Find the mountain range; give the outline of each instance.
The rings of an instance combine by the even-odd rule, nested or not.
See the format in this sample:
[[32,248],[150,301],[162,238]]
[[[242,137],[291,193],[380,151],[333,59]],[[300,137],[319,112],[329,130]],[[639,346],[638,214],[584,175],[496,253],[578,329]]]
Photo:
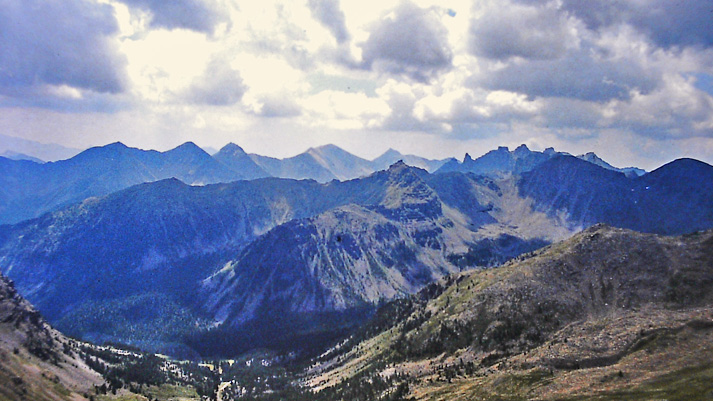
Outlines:
[[[176,178],[189,185],[201,185],[271,177],[298,179],[311,179],[324,183],[334,180],[347,180],[362,177],[381,170],[400,160],[409,165],[425,169],[430,172],[444,173],[452,171],[469,172],[498,179],[505,176],[522,174],[554,156],[566,154],[549,148],[543,152],[530,151],[524,144],[511,152],[503,146],[474,160],[467,154],[462,164],[454,159],[430,160],[412,155],[404,155],[392,149],[371,161],[360,158],[332,145],[312,148],[301,154],[287,159],[279,159],[247,153],[237,145],[230,143],[212,156],[194,144],[189,142],[166,152],[148,151],[127,147],[119,142],[89,149],[69,159],[46,163],[28,156],[11,152],[0,158],[0,224],[13,224],[67,206],[93,196],[102,196],[137,184],[171,178]],[[643,175],[644,171],[636,168],[616,169],[591,152],[577,157],[609,170],[623,172],[632,178]]]
[[189,185],[201,185],[271,177],[299,179],[312,179],[324,183],[335,179],[344,180],[365,176],[379,170],[386,163],[393,163],[403,158],[434,168],[446,161],[432,161],[412,156],[404,156],[395,151],[389,151],[372,162],[353,155],[333,145],[312,148],[302,154],[286,159],[277,159],[246,153],[238,146],[231,143],[212,156],[191,142],[186,143],[166,152],[148,151],[128,147],[118,142],[101,147],[91,148],[69,159],[40,164],[25,157],[0,157],[0,224],[16,223],[72,204],[94,196],[102,196],[138,184],[172,178],[176,178]]
[[[81,202],[14,225],[0,226],[0,268],[53,324],[73,335],[98,341],[120,341],[184,355],[231,353],[242,349],[221,349],[218,339],[244,347],[294,344],[334,332],[331,322],[338,321],[344,330],[363,321],[379,304],[414,293],[432,281],[466,269],[496,266],[518,255],[565,238],[597,222],[654,233],[673,234],[713,227],[713,189],[696,183],[711,181],[713,166],[682,158],[636,179],[569,155],[556,155],[522,173],[491,177],[454,171],[431,174],[400,162],[364,178],[320,184],[316,181],[266,178],[192,187],[174,179],[141,184],[100,197],[90,197]],[[174,160],[207,160],[202,169],[182,168],[184,176],[197,179],[221,162],[187,144],[170,152]],[[235,147],[224,150],[225,159],[253,160]],[[114,144],[119,154],[134,155],[137,151]],[[215,349],[200,348],[207,344],[219,344]]]
[[70,148],[52,143],[48,144],[11,136],[0,134],[0,156],[4,157],[25,159],[39,161],[54,161],[68,159],[80,153],[81,149]]
[[[31,393],[35,399],[68,399],[93,389],[80,383],[122,383],[148,395],[139,383],[165,383],[166,375],[207,395],[206,383],[223,386],[211,373],[153,357],[98,348],[67,338],[40,318],[73,337],[100,343],[124,343],[182,358],[231,357],[260,349],[276,350],[282,360],[320,354],[300,376],[300,390],[290,386],[262,387],[268,398],[316,399],[479,399],[579,399],[598,395],[648,398],[693,399],[709,391],[713,292],[713,187],[713,166],[693,159],[678,159],[647,173],[631,168],[617,169],[592,154],[573,156],[562,152],[499,148],[477,159],[430,164],[431,172],[400,160],[377,172],[370,169],[398,155],[394,151],[370,162],[331,146],[311,150],[290,160],[264,159],[231,144],[211,156],[190,142],[168,152],[141,151],[116,143],[58,162],[0,159],[5,187],[0,194],[10,216],[44,207],[42,215],[0,226],[0,273],[16,283],[0,277],[0,394],[12,400]],[[272,178],[272,174],[323,174],[320,179]],[[57,377],[61,384],[45,394],[31,392]],[[428,166],[429,161],[413,157],[410,161]],[[133,369],[143,372],[140,380],[128,372]]]
[[[554,157],[571,155],[565,152],[558,152],[550,147],[541,152],[537,151],[532,151],[524,144],[511,151],[506,147],[502,146],[485,154],[477,159],[472,159],[470,155],[466,154],[462,163],[452,158],[434,171],[441,173],[454,171],[469,172],[494,178],[500,178],[512,175],[518,175],[532,170],[540,164]],[[645,170],[634,167],[616,168],[591,152],[575,157],[608,170],[624,173],[628,178],[634,178],[645,174]]]

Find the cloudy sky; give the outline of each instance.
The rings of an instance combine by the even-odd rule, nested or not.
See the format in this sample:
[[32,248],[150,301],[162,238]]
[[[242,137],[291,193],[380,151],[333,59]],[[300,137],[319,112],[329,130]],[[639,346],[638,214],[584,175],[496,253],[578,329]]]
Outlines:
[[0,0],[0,134],[80,148],[120,141],[135,147],[165,150],[190,140],[201,146],[219,148],[231,140],[251,152],[281,157],[297,154],[312,146],[333,143],[363,157],[374,158],[390,147],[429,157],[479,155],[499,145],[527,144],[533,149],[555,148],[577,154],[592,150],[616,165],[636,165],[651,169],[680,156],[695,157],[713,164],[713,0],[630,0],[608,1],[566,0],[405,0],[302,0],[277,1],[209,0]]

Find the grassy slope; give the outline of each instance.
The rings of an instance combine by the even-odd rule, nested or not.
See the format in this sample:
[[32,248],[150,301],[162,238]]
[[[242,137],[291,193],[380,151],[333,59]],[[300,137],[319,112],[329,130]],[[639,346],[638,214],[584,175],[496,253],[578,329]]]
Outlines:
[[310,370],[307,384],[316,389],[334,385],[346,378],[377,373],[383,375],[397,374],[409,377],[410,395],[418,399],[501,399],[505,400],[544,399],[558,400],[583,399],[709,399],[713,387],[711,379],[713,354],[713,309],[711,301],[713,232],[685,237],[666,238],[598,227],[539,252],[532,257],[492,270],[462,273],[443,284],[442,293],[413,307],[406,316],[396,316],[398,323]]

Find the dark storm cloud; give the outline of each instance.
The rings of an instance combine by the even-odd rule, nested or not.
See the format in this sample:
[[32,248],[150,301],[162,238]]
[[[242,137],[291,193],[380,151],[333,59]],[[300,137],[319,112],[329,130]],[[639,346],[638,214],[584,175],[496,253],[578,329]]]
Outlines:
[[475,83],[479,86],[494,90],[505,90],[524,94],[531,98],[540,97],[561,97],[600,102],[616,99],[628,99],[632,90],[645,94],[656,88],[660,79],[655,71],[642,67],[634,59],[610,59],[591,48],[584,48],[567,52],[563,57],[553,60],[529,60],[522,62],[513,62],[502,68],[480,77]]
[[218,105],[231,105],[239,102],[247,89],[238,71],[232,69],[227,61],[215,58],[209,63],[203,75],[190,86],[186,95],[188,101],[199,104]]
[[343,43],[349,40],[350,36],[347,30],[345,22],[345,16],[343,12],[340,8],[338,0],[309,0],[308,5],[313,16],[332,32],[338,43]]
[[509,7],[494,7],[479,18],[472,21],[470,31],[470,49],[474,54],[492,59],[505,60],[515,56],[533,59],[547,59],[559,57],[565,50],[567,37],[565,16],[552,7],[539,8],[519,5],[513,5]]
[[393,18],[385,18],[374,26],[368,39],[363,45],[363,60],[366,67],[397,74],[403,74],[419,81],[427,81],[438,72],[451,66],[453,55],[447,41],[447,32],[435,12],[430,9],[422,9],[408,2],[403,2],[392,14]]
[[128,5],[136,7],[151,13],[152,17],[150,25],[154,27],[172,29],[181,28],[210,34],[214,31],[216,24],[227,21],[214,2],[207,0],[119,0]]
[[126,59],[118,53],[112,38],[118,30],[112,6],[81,0],[67,0],[60,2],[33,0],[3,0],[0,4],[0,93],[13,97],[26,97],[41,96],[44,85],[66,86],[104,93],[118,93],[124,89]]
[[[682,1],[664,0],[638,1],[630,0],[614,1],[562,0],[562,10],[576,17],[584,22],[589,29],[597,31],[610,26],[620,24],[628,24],[649,37],[655,45],[666,48],[692,46],[709,47],[713,46],[713,30],[711,26],[713,19],[713,0],[702,0]],[[521,3],[536,4],[546,3],[541,0],[520,0]]]

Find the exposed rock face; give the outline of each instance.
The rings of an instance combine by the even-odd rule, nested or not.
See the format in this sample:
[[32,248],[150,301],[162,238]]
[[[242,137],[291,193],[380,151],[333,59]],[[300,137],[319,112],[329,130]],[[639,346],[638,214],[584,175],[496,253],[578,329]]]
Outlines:
[[435,172],[442,173],[458,171],[459,172],[469,172],[494,178],[498,178],[507,177],[513,175],[518,175],[524,172],[532,170],[540,164],[561,153],[546,151],[544,152],[530,151],[525,144],[518,146],[513,152],[506,147],[499,147],[498,149],[491,151],[474,160],[468,153],[461,164],[456,161],[448,162]]
[[266,308],[282,312],[307,313],[335,311],[374,305],[382,301],[414,292],[436,279],[460,269],[447,259],[457,249],[465,248],[467,240],[473,237],[458,232],[453,221],[445,215],[438,195],[409,167],[401,162],[389,168],[386,188],[378,204],[367,206],[350,205],[331,210],[309,219],[295,220],[277,227],[248,246],[237,259],[231,262],[205,282],[203,290],[208,300],[208,307],[218,320],[236,324],[252,318]]
[[101,376],[86,366],[74,351],[73,341],[51,328],[31,305],[18,294],[10,280],[0,275],[0,398],[10,400],[60,400],[81,399],[79,395],[89,391],[93,386],[103,383]]
[[338,357],[312,369],[313,379],[309,381],[317,390],[355,377],[369,381],[369,375],[398,374],[408,377],[416,384],[412,394],[427,399],[435,394],[450,399],[490,398],[503,395],[550,400],[585,394],[600,396],[611,394],[641,397],[682,394],[694,399],[704,399],[712,389],[707,380],[713,348],[709,342],[713,337],[713,230],[679,237],[664,237],[597,225],[563,241],[495,269],[465,272],[432,284],[415,296],[392,303],[381,309],[376,318],[361,334],[334,351]]

